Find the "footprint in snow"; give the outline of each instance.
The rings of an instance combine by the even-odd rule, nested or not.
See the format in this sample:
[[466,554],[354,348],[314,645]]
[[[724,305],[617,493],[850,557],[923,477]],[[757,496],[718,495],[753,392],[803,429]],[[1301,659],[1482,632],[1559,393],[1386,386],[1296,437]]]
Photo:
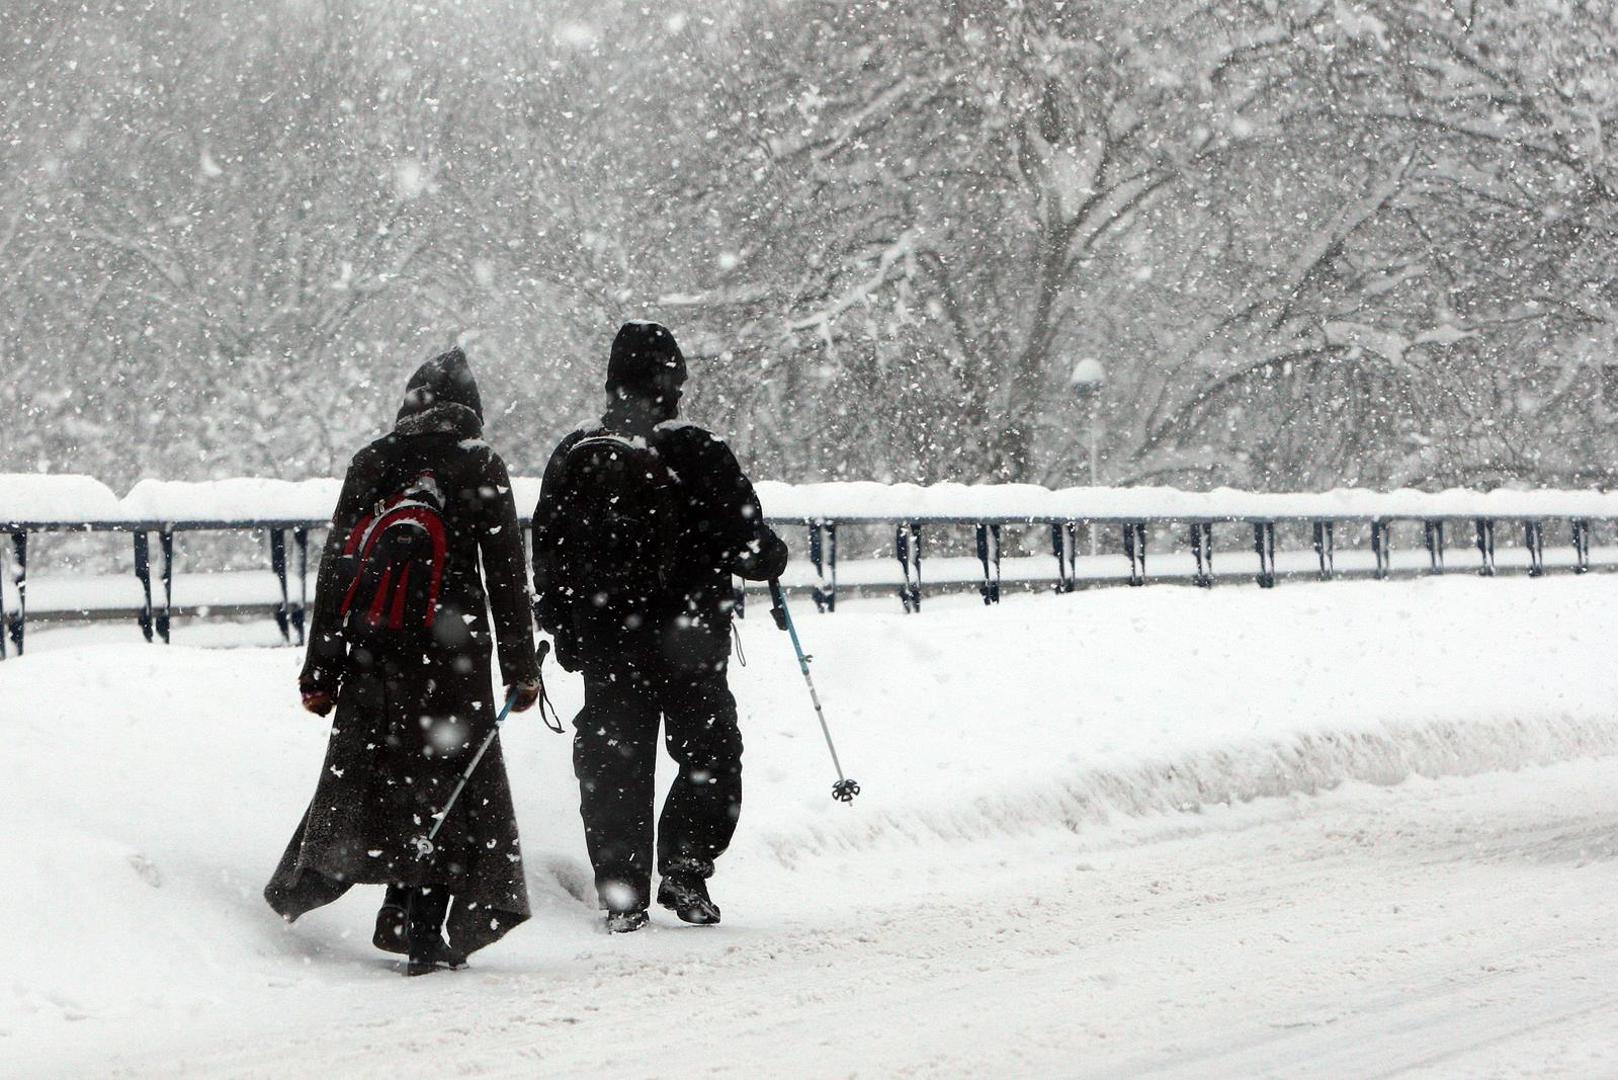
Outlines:
[[139,852],[128,855],[128,862],[137,875],[147,884],[154,888],[160,888],[162,884],[162,875],[155,863]]

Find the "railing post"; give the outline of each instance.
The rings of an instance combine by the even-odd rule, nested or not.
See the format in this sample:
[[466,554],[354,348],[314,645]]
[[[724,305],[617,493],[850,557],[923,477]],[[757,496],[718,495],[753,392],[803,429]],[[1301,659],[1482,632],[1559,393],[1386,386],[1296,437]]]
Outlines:
[[919,523],[902,523],[896,527],[895,549],[904,573],[904,583],[901,587],[901,599],[906,613],[919,612],[921,605],[921,573],[922,543]]
[[297,603],[292,612],[292,621],[296,631],[297,645],[301,647],[306,643],[306,628],[308,556],[308,528],[298,527],[293,530],[294,543],[297,552],[298,566],[298,592]]
[[912,524],[911,529],[912,542],[911,546],[913,566],[915,577],[912,587],[912,597],[913,611],[920,613],[922,598],[921,594],[923,542],[919,524]]
[[806,526],[809,558],[817,576],[817,584],[812,590],[812,598],[817,610],[824,611],[824,604],[821,590],[818,582],[822,575],[823,556],[821,527],[819,522],[811,522]]
[[1480,576],[1494,576],[1496,568],[1495,564],[1494,519],[1478,518],[1475,522],[1476,534],[1476,543],[1480,556]]
[[1211,589],[1213,581],[1211,523],[1193,522],[1190,526],[1190,540],[1195,560],[1196,569],[1193,579],[1195,586]]
[[1535,577],[1541,576],[1545,573],[1543,543],[1543,527],[1542,522],[1534,520],[1525,522],[1524,528],[1525,534],[1525,545],[1528,550],[1530,560],[1529,577]]
[[1443,524],[1442,520],[1425,520],[1424,525],[1425,544],[1429,555],[1430,573],[1436,575],[1441,575],[1444,571],[1444,547]]
[[277,579],[279,590],[279,598],[274,615],[277,626],[284,643],[291,644],[290,611],[285,534],[284,529],[270,528],[268,533],[272,570]]
[[5,598],[6,559],[3,550],[0,548],[0,660],[6,659],[8,655],[8,647],[4,630],[8,620]]
[[1574,519],[1572,523],[1572,540],[1575,556],[1575,573],[1582,574],[1588,572],[1590,568],[1589,555],[1589,536],[1590,524],[1587,519]]
[[987,535],[988,528],[985,523],[979,522],[974,525],[975,545],[975,554],[981,566],[983,577],[978,589],[981,598],[986,606],[990,604],[989,593],[990,574],[989,569],[990,560]]
[[836,595],[836,523],[816,522],[809,526],[809,544],[810,558],[817,575],[817,583],[811,595],[818,611],[830,613],[835,611]]
[[1077,527],[1074,522],[1052,523],[1052,551],[1058,563],[1058,577],[1055,591],[1060,594],[1073,592],[1076,587]]
[[996,604],[1000,601],[1000,552],[1001,524],[979,523],[976,527],[977,554],[983,568],[984,582],[979,591],[985,605]]
[[1385,580],[1389,577],[1391,566],[1391,539],[1390,522],[1382,519],[1378,519],[1371,522],[1371,541],[1375,564],[1375,577],[1379,580]]
[[1146,528],[1144,523],[1127,523],[1122,526],[1125,553],[1130,563],[1130,573],[1128,584],[1132,586],[1144,586],[1146,579]]
[[159,533],[160,547],[163,561],[162,568],[162,579],[164,595],[162,608],[157,612],[155,621],[157,633],[165,644],[170,643],[170,634],[172,607],[172,588],[174,569],[174,533],[172,528],[165,528]]
[[1068,593],[1079,587],[1079,521],[1062,521],[1061,526],[1061,546],[1068,560]]
[[1327,520],[1318,520],[1313,523],[1313,539],[1319,565],[1319,580],[1330,581],[1334,574],[1334,522]]
[[143,602],[137,617],[144,639],[149,643],[153,642],[154,628],[153,623],[154,619],[149,556],[149,534],[143,529],[138,528],[132,535],[133,541],[134,572],[142,589]]
[[9,650],[6,630],[10,620],[5,602],[5,582],[7,578],[7,559],[2,545],[0,545],[0,660],[7,659]]
[[829,521],[826,525],[827,549],[827,572],[826,612],[831,613],[835,612],[838,583],[838,541],[837,524]]
[[908,527],[901,522],[895,526],[895,555],[900,563],[904,580],[900,587],[899,595],[905,613],[911,613],[909,582],[910,578],[909,547]]
[[17,594],[18,610],[9,615],[9,632],[17,656],[21,657],[24,653],[27,607],[27,574],[29,533],[23,529],[11,532],[11,541],[15,562],[12,577]]
[[1050,525],[1051,551],[1057,563],[1057,576],[1054,588],[1055,593],[1061,595],[1071,590],[1067,570],[1067,563],[1065,555],[1065,535],[1063,523],[1054,523]]
[[1254,546],[1259,562],[1259,567],[1256,580],[1260,588],[1273,588],[1276,582],[1275,569],[1275,540],[1274,536],[1275,526],[1274,522],[1254,522]]

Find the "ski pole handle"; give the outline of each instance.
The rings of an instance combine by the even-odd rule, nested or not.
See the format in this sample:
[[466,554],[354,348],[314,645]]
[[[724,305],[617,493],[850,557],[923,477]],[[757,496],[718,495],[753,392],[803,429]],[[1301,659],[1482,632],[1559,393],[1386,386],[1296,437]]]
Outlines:
[[[803,649],[778,579],[772,579],[770,583],[773,604],[772,615],[778,627],[788,632],[802,672],[807,680],[809,677],[809,665],[811,658]],[[813,689],[811,682],[811,694]]]
[[784,631],[788,629],[787,615],[784,594],[778,579],[771,579],[768,584],[772,602],[771,615],[778,629]]

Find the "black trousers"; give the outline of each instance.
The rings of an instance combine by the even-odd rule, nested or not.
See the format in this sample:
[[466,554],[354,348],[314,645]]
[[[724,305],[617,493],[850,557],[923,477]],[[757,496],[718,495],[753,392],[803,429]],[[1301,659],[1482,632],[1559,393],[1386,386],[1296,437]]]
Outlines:
[[733,836],[741,806],[741,741],[735,704],[721,663],[705,670],[676,673],[630,664],[586,669],[584,707],[575,721],[574,762],[581,793],[581,814],[601,905],[613,911],[645,908],[650,898],[657,747],[660,722],[668,751],[679,769],[657,823],[656,857],[659,874],[692,874],[706,879]]

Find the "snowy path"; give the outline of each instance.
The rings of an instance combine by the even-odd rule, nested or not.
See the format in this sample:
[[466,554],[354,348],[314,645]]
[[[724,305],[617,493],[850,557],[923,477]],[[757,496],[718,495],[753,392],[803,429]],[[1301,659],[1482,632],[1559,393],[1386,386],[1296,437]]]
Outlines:
[[[608,939],[579,895],[584,873],[565,741],[528,725],[506,735],[537,917],[462,972],[406,981],[369,944],[370,889],[284,928],[257,896],[318,770],[325,726],[299,714],[288,688],[299,658],[289,650],[72,644],[0,665],[8,826],[0,836],[0,920],[11,935],[13,963],[0,978],[0,1076],[697,1076],[1428,1076],[1612,1075],[1617,1072],[1618,738],[1618,579],[1344,583],[1276,589],[1152,590],[1024,599],[995,610],[942,604],[914,619],[860,608],[804,623],[841,749],[867,791],[851,809],[829,803],[827,765],[789,653],[763,624],[745,629],[752,665],[736,673],[748,742],[748,805],[716,891],[725,925],[685,929],[665,917],[643,934]],[[559,705],[568,713],[577,687],[558,681]]]
[[806,915],[790,897],[732,892],[733,921],[713,930],[662,928],[642,938],[523,942],[502,958],[427,986],[351,985],[335,1000],[230,1022],[226,1038],[206,1029],[171,1046],[120,1059],[134,1074],[312,1075],[811,1075],[1315,1076],[1600,1075],[1618,1069],[1618,929],[1612,918],[1618,886],[1618,761],[1608,760],[1457,780],[1423,781],[1209,812],[1192,828],[1160,819],[1095,851],[1063,832],[974,847],[928,863],[921,879],[881,887],[883,855],[808,860],[797,872],[866,883]]

